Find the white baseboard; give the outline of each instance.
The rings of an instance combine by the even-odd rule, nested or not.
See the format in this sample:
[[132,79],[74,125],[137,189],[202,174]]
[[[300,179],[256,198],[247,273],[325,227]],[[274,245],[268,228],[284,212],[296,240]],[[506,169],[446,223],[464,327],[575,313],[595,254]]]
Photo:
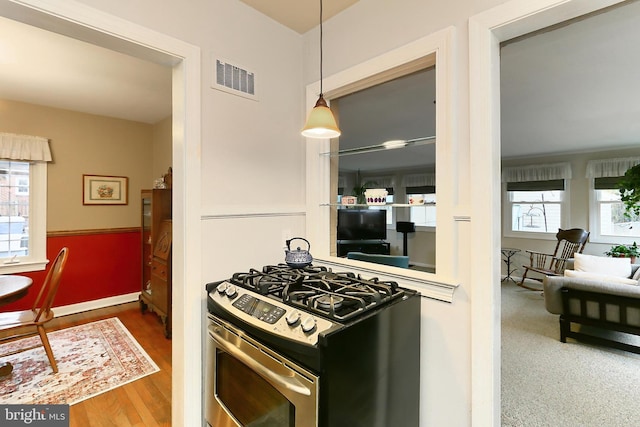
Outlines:
[[52,308],[56,316],[62,316],[74,314],[96,309],[137,301],[141,292],[136,292],[127,294],[79,303]]

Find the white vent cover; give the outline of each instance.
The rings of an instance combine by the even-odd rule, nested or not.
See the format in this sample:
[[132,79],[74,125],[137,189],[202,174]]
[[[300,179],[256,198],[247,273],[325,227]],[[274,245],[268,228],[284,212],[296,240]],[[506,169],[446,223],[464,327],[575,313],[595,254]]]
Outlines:
[[213,88],[251,99],[257,100],[256,81],[256,73],[249,70],[245,67],[234,64],[224,59],[212,55],[214,66],[214,72],[212,84]]

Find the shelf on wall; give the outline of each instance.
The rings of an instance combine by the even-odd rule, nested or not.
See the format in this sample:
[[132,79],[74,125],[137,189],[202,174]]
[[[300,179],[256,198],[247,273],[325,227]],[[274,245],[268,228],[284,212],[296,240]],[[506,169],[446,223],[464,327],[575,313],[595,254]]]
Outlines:
[[430,206],[434,206],[437,204],[434,202],[430,203],[416,204],[403,204],[393,203],[381,205],[357,204],[349,204],[349,205],[338,203],[323,203],[319,206],[340,207],[346,208],[355,207],[411,207]]

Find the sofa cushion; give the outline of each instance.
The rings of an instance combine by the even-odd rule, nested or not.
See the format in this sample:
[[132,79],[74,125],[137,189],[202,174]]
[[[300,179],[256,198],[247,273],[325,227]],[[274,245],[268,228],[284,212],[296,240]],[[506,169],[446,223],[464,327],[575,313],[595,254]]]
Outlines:
[[575,253],[574,270],[584,272],[600,274],[625,278],[629,278],[631,275],[631,265],[630,258],[622,258],[604,257]]
[[564,274],[566,278],[567,277],[581,278],[584,279],[597,280],[603,282],[612,283],[616,283],[632,285],[638,285],[638,280],[634,280],[629,278],[623,277],[614,276],[606,274],[586,272],[585,271],[565,270]]

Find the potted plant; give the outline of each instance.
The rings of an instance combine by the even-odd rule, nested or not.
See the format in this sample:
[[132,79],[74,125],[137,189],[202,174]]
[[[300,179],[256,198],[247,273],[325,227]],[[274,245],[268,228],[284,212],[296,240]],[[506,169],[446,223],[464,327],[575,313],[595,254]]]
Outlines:
[[612,246],[609,251],[605,252],[605,255],[613,257],[627,257],[631,258],[631,263],[635,263],[637,257],[640,256],[640,252],[638,247],[635,241],[630,245],[624,245],[624,244]]
[[632,245],[627,245],[628,252],[627,253],[628,255],[631,259],[631,263],[635,265],[636,259],[639,255],[640,257],[640,252],[638,247],[635,241],[634,241]]
[[367,188],[371,188],[376,185],[375,181],[368,181],[362,182],[361,179],[360,171],[358,171],[356,177],[356,182],[353,188],[353,196],[357,196],[357,204],[365,204],[366,202],[365,192]]
[[625,212],[628,216],[635,215],[640,215],[640,164],[639,164],[632,167],[626,171],[624,176],[618,183],[618,187],[622,201],[625,207]]

